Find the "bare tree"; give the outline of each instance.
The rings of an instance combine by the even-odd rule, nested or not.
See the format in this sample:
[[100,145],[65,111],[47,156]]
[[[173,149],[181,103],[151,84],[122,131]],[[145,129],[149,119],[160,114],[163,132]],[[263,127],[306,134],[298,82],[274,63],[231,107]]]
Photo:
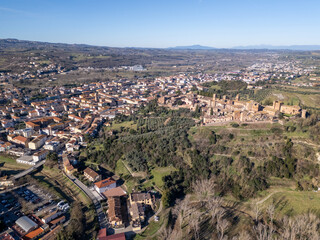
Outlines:
[[221,208],[218,208],[216,212],[216,216],[217,222],[221,221],[225,215],[226,212],[225,209],[224,209],[220,207]]
[[211,197],[207,202],[207,208],[210,210],[212,210],[218,207],[218,208],[221,207],[222,203],[222,198],[220,197]]
[[269,228],[268,227],[268,226],[261,223],[260,223],[256,226],[254,226],[254,232],[256,236],[256,239],[259,240],[272,240],[273,230]]
[[170,239],[170,236],[172,232],[172,230],[169,226],[169,228],[165,227],[163,227],[160,232],[158,238],[159,240],[166,239]]
[[197,240],[198,239],[200,239],[199,233],[200,229],[200,214],[197,210],[197,212],[193,213],[190,218],[189,223],[190,226],[194,234],[194,238]]
[[282,239],[304,239],[313,240],[320,239],[319,231],[320,229],[320,219],[315,215],[311,213],[307,213],[309,214],[305,214],[297,216],[294,218],[283,217],[282,222],[283,229],[278,231],[281,238]]
[[252,238],[248,232],[247,231],[244,231],[240,232],[240,233],[238,237],[238,240],[251,240]]
[[228,228],[230,224],[226,219],[221,219],[217,221],[217,229],[219,233],[219,239],[222,240],[223,240],[225,236],[225,232]]
[[272,203],[271,206],[270,204],[266,210],[270,220],[270,227],[272,231],[273,229],[273,223],[275,211],[275,207]]
[[191,206],[190,205],[190,195],[187,195],[182,201],[180,205],[180,214],[182,218],[182,222],[183,221],[185,217],[189,214]]
[[260,208],[258,204],[255,204],[253,211],[254,209],[255,218],[255,220],[257,223],[261,214],[261,212]]
[[193,191],[198,199],[198,200],[202,205],[205,201],[206,203],[210,198],[214,197],[215,191],[214,192],[215,183],[213,179],[202,179],[200,180],[196,180],[192,185]]

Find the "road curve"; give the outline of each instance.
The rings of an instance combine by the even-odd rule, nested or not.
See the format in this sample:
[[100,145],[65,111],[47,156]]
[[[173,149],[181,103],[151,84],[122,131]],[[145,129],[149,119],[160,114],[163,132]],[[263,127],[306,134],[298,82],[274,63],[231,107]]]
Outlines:
[[41,166],[45,163],[45,160],[39,162],[38,163],[30,168],[25,170],[25,171],[22,172],[12,176],[13,179],[16,180],[24,176],[29,174],[33,171]]

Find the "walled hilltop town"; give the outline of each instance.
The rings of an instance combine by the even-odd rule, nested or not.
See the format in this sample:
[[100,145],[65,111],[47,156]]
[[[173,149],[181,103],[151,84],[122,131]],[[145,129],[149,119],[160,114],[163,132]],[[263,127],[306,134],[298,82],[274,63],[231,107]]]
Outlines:
[[180,108],[188,108],[193,111],[197,108],[201,107],[202,115],[202,124],[206,125],[231,122],[243,122],[274,121],[278,119],[280,113],[291,116],[298,116],[303,118],[307,118],[307,111],[300,108],[300,106],[291,106],[285,105],[280,101],[274,101],[272,106],[264,106],[252,100],[240,100],[240,94],[237,95],[234,100],[229,98],[225,95],[219,99],[215,93],[212,98],[194,94],[191,93],[184,96],[174,97],[163,96],[158,99],[159,104],[172,108],[176,108],[177,101],[180,101],[185,104],[177,106]]

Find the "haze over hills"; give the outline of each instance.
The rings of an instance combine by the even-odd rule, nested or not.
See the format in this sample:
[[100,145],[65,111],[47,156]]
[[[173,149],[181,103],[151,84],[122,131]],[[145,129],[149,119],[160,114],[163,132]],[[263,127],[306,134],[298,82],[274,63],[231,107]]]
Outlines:
[[148,48],[142,47],[138,48],[126,47],[120,47],[98,46],[86,44],[78,44],[56,43],[36,41],[21,40],[9,38],[10,39],[0,39],[0,48],[15,47],[19,47],[17,48],[24,47],[37,47],[35,48],[42,47],[71,47],[75,48],[79,47],[90,48],[98,48],[106,50],[117,49],[152,49],[157,50],[155,49],[182,50],[208,50],[223,49],[246,50],[264,50],[262,49],[269,50],[288,50],[309,51],[320,50],[320,45],[285,45],[281,46],[265,45],[263,44],[259,45],[237,46],[229,48],[219,48],[207,46],[199,45],[199,44],[187,46],[178,46],[166,48]]
[[188,46],[178,46],[169,48],[167,49],[182,50],[203,50],[218,49],[216,48],[207,46],[197,45],[192,45]]
[[182,50],[203,50],[222,49],[230,49],[249,50],[259,49],[272,50],[292,50],[305,51],[320,50],[320,45],[288,45],[280,46],[266,45],[263,44],[259,45],[239,46],[228,48],[218,48],[206,46],[199,45],[183,46],[178,46],[167,49]]
[[292,45],[282,46],[264,45],[252,45],[248,46],[238,46],[231,48],[234,49],[241,49],[245,50],[254,49],[261,49],[278,50],[300,50],[305,51],[320,50],[320,45]]

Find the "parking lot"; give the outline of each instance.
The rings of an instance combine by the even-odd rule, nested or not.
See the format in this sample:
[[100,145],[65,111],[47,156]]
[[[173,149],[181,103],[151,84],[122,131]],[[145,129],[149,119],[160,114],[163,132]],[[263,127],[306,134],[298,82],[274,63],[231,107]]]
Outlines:
[[0,194],[0,219],[7,225],[9,225],[15,222],[22,214],[20,210],[21,210],[21,206],[19,202],[17,202],[15,197],[14,196],[11,192],[6,192],[8,193]]
[[56,205],[55,196],[38,187],[34,185],[30,185],[26,186],[23,186],[9,192],[5,192],[0,194],[0,219],[8,226],[14,223],[17,219],[25,214],[30,213],[40,213],[44,210],[53,206]]
[[21,204],[23,208],[23,211],[31,212],[35,212],[40,208],[46,204],[50,204],[54,201],[54,197],[52,194],[48,193],[42,189],[37,187],[34,185],[28,185],[30,186],[25,186],[17,189],[12,192]]

